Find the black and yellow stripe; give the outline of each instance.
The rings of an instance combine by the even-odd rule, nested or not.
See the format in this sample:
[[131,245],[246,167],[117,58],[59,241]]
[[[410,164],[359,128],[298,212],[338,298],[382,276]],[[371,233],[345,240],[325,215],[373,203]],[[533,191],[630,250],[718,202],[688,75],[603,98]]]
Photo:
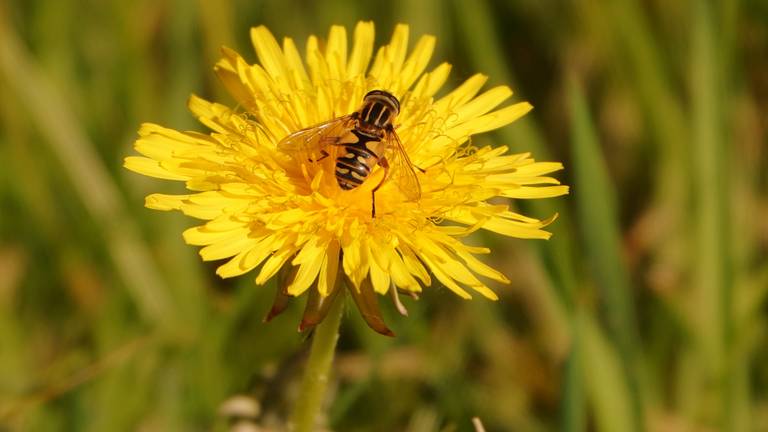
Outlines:
[[391,115],[389,107],[383,103],[379,102],[374,102],[366,105],[362,113],[361,118],[365,123],[379,127],[383,127],[386,126],[387,122]]
[[344,190],[350,190],[360,186],[371,172],[371,166],[374,166],[378,159],[376,155],[367,147],[366,143],[378,141],[378,138],[366,135],[354,129],[352,133],[358,138],[358,142],[346,145],[343,148],[344,153],[336,159],[336,177],[338,185]]

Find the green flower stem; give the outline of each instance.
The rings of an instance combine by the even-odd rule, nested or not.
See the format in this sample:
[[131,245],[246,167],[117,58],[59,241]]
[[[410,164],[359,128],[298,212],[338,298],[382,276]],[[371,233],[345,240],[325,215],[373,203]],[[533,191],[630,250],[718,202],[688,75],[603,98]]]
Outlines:
[[298,398],[293,412],[291,430],[295,432],[310,432],[314,429],[329,379],[330,370],[339,334],[339,328],[343,311],[345,293],[340,293],[336,298],[327,316],[317,327],[313,338],[309,357]]

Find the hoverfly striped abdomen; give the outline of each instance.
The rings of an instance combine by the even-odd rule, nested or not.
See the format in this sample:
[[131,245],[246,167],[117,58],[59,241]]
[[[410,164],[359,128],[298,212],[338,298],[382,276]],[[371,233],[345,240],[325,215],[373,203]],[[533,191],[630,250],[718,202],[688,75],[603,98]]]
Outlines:
[[381,141],[379,138],[365,134],[354,128],[350,133],[357,138],[357,142],[351,143],[344,146],[341,156],[337,157],[335,166],[337,183],[344,190],[350,190],[355,188],[362,184],[368,176],[378,160],[378,156],[368,148],[368,143],[377,144]]

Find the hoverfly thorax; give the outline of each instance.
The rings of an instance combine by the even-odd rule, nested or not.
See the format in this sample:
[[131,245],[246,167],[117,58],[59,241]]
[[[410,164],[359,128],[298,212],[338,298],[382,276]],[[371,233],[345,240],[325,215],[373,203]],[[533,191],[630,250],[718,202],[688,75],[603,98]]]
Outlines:
[[379,132],[375,135],[380,135],[382,131],[391,128],[396,117],[399,113],[399,102],[395,96],[383,90],[375,90],[369,92],[365,95],[363,105],[359,112],[359,121],[361,129]]

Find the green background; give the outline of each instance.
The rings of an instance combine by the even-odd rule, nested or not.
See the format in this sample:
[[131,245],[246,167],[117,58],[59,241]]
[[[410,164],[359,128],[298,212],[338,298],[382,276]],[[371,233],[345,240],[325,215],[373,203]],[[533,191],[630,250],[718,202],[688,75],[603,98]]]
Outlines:
[[433,66],[444,60],[453,64],[452,86],[477,71],[490,75],[489,85],[507,84],[536,107],[527,117],[497,132],[476,138],[476,144],[508,144],[515,152],[532,151],[537,160],[560,160],[567,168],[556,175],[573,189],[567,197],[513,204],[540,219],[559,212],[551,241],[524,241],[488,235],[467,241],[489,244],[495,252],[484,259],[513,279],[511,286],[495,286],[501,301],[463,301],[441,287],[427,289],[419,302],[406,301],[412,316],[404,318],[385,305],[386,319],[399,337],[385,338],[368,329],[352,307],[345,316],[327,417],[331,430],[416,431],[472,430],[471,417],[479,416],[488,431],[715,431],[768,431],[768,174],[768,1],[728,1],[440,1],[320,2],[285,0],[272,2],[222,1],[12,0],[0,3],[0,425],[0,431],[224,431],[234,422],[219,410],[232,395],[244,395],[258,401],[262,412],[254,422],[266,430],[280,430],[301,375],[307,336],[296,332],[301,304],[267,325],[262,323],[275,287],[255,287],[251,276],[221,281],[181,238],[181,231],[196,222],[179,214],[145,210],[144,194],[181,192],[178,185],[139,176],[121,168],[140,123],[150,121],[178,129],[202,130],[184,106],[190,93],[232,104],[211,69],[223,44],[256,61],[248,40],[248,27],[265,23],[277,37],[292,36],[301,47],[309,34],[325,35],[332,23],[352,27],[359,18],[375,20],[378,45],[387,41],[395,22],[411,23],[412,39],[427,32],[439,36]]

